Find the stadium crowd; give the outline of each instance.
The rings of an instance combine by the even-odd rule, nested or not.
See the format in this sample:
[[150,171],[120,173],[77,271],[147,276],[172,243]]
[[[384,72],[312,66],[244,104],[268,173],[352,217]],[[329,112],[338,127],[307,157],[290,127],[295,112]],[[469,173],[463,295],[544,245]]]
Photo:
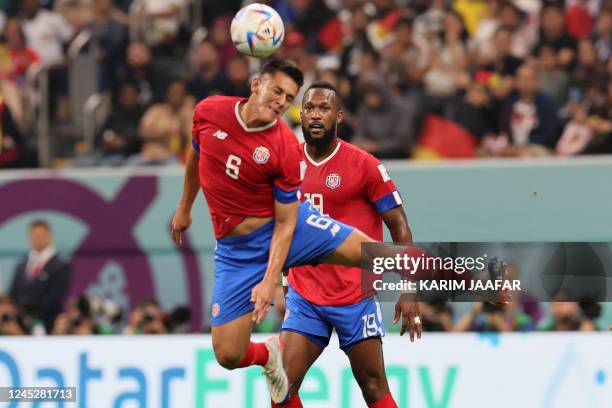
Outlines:
[[[597,154],[612,152],[612,58],[612,3],[608,0],[430,0],[269,0],[285,21],[286,37],[275,57],[293,60],[304,72],[307,84],[319,78],[335,83],[340,91],[346,118],[339,135],[380,158],[413,159]],[[36,127],[31,124],[29,88],[42,69],[49,77],[50,140],[55,151],[68,152],[69,160],[55,162],[74,166],[172,164],[179,163],[190,144],[191,115],[195,102],[212,94],[249,95],[249,80],[260,64],[237,53],[229,36],[231,17],[243,3],[239,1],[184,0],[4,0],[0,2],[0,75],[2,142],[0,167],[36,167]],[[77,138],[61,137],[71,119],[70,76],[79,74],[69,50],[81,42],[94,49],[98,92],[107,110],[96,123],[95,136],[88,145],[77,127]],[[299,96],[285,118],[299,132]],[[69,150],[57,148],[60,143],[69,144]]]

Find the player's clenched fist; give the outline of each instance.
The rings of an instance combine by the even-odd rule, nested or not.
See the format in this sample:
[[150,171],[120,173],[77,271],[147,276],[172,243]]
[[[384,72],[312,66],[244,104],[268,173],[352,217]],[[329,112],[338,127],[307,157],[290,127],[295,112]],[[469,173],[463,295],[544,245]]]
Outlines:
[[251,298],[251,302],[256,304],[253,313],[253,321],[256,323],[260,323],[265,317],[269,309],[274,292],[275,288],[275,283],[269,283],[265,281],[262,281],[253,288]]
[[172,222],[171,231],[172,229],[172,236],[175,243],[179,245],[182,243],[182,238],[181,233],[189,228],[192,222],[190,211],[187,211],[179,207],[175,212]]

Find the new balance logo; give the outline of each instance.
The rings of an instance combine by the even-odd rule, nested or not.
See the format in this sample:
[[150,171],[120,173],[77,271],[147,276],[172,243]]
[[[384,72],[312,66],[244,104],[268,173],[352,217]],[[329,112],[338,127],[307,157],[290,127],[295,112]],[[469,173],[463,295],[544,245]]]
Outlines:
[[221,140],[224,140],[228,135],[227,133],[221,130],[217,130],[214,134],[213,132],[213,136]]

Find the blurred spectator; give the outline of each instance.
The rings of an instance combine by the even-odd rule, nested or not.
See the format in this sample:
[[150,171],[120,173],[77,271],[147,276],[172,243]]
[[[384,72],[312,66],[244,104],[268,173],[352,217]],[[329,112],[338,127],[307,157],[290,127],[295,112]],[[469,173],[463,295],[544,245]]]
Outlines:
[[227,94],[230,89],[230,82],[226,75],[226,71],[222,69],[219,57],[219,53],[210,41],[203,41],[196,47],[194,58],[194,75],[189,84],[189,92],[199,101],[213,94]]
[[414,34],[423,38],[431,43],[439,37],[443,30],[445,14],[446,14],[445,0],[433,0],[429,2],[429,7],[417,16],[414,22]]
[[101,334],[100,328],[94,323],[90,302],[86,296],[80,296],[80,297],[69,302],[65,312],[58,315],[54,324],[52,334],[57,335],[86,335]]
[[387,86],[381,77],[373,75],[362,79],[361,86],[363,97],[363,103],[359,108],[357,116],[358,120],[354,138],[351,143],[380,158],[405,158],[409,156],[415,139],[414,130],[414,112],[416,108],[414,99],[405,99],[391,95]]
[[554,5],[548,5],[543,8],[540,23],[541,29],[539,42],[536,48],[538,55],[541,47],[549,47],[554,51],[556,62],[560,67],[567,68],[571,67],[574,61],[576,50],[576,41],[565,31],[565,19],[563,10],[559,7]]
[[539,67],[538,65],[540,89],[543,93],[555,100],[557,106],[563,106],[567,100],[570,80],[569,72],[563,69],[557,62],[556,54],[553,48],[549,46],[543,46],[539,48]]
[[421,303],[421,309],[423,328],[424,332],[449,332],[453,331],[453,308],[446,302],[431,302],[429,303]]
[[134,25],[137,37],[143,40],[149,47],[154,47],[158,50],[170,51],[173,46],[177,45],[179,38],[181,23],[183,19],[185,10],[192,0],[142,0],[134,3],[136,7],[132,8],[134,16]]
[[607,72],[606,66],[597,59],[597,54],[593,43],[589,40],[583,40],[578,43],[577,63],[572,78],[572,94],[569,95],[572,101],[579,101],[583,96],[594,102],[598,99],[604,97],[606,90],[600,85],[608,83],[609,77],[611,73]]
[[40,319],[44,324],[47,332],[51,332],[56,316],[61,312],[64,299],[68,291],[72,272],[71,264],[59,258],[53,245],[53,238],[50,225],[45,220],[34,220],[30,225],[29,230],[31,249],[28,255],[16,266],[10,293],[12,298],[24,311],[35,319]]
[[23,0],[21,6],[23,17],[23,29],[29,45],[39,56],[42,64],[48,68],[55,66],[62,66],[65,62],[65,57],[63,47],[67,44],[74,34],[74,30],[62,16],[54,12],[45,9],[41,9],[38,0]]
[[602,309],[600,303],[586,301],[584,302],[579,302],[579,306],[582,313],[582,322],[580,328],[581,331],[596,331],[601,330],[595,322],[601,315]]
[[123,65],[128,38],[127,28],[113,17],[113,7],[112,0],[96,0],[94,10],[96,15],[87,26],[92,35],[92,40],[95,45],[97,50],[98,70],[98,91],[103,93],[117,90],[117,73]]
[[368,38],[367,29],[370,19],[365,7],[360,7],[353,10],[351,14],[343,46],[340,52],[340,70],[341,74],[351,77],[355,77],[360,73],[359,60],[362,53],[375,49]]
[[0,296],[0,335],[25,335],[27,332],[23,319],[19,312],[17,305],[14,304],[9,296]]
[[523,58],[527,57],[533,46],[537,37],[532,27],[528,25],[527,14],[513,3],[508,1],[502,1],[498,3],[492,0],[490,11],[490,17],[482,21],[474,36],[473,45],[478,53],[491,54],[494,50],[493,37],[497,29],[501,26],[505,27],[511,31],[511,37],[510,54],[518,58]]
[[514,156],[537,154],[542,147],[550,149],[554,148],[558,139],[560,130],[560,124],[557,113],[558,108],[552,99],[540,91],[540,85],[535,68],[526,64],[518,69],[515,81],[517,92],[507,98],[501,112],[501,124],[502,140],[506,141],[497,148],[493,148],[493,153],[497,155]]
[[[597,12],[597,8],[601,5],[597,4],[600,0],[587,0],[589,1],[581,0],[566,0],[566,24],[568,33],[574,38],[578,39],[582,39],[588,36],[593,27],[593,17]],[[585,4],[590,2],[591,10],[589,10],[589,5]]]
[[250,74],[248,62],[243,56],[234,56],[227,62],[227,74],[229,82],[228,95],[246,97],[250,96],[250,82],[249,80]]
[[469,76],[467,70],[469,61],[467,51],[467,32],[461,15],[453,11],[449,11],[444,16],[440,42],[433,48],[433,56],[430,68],[425,74],[424,79],[426,92],[430,95],[440,97],[446,97],[454,95],[458,89],[465,89],[469,82]]
[[144,112],[144,107],[140,101],[137,83],[126,81],[121,85],[117,99],[109,116],[96,136],[95,145],[95,152],[91,155],[77,158],[75,166],[88,166],[92,165],[113,166],[122,164],[125,158],[140,151],[140,140],[138,136],[138,128]]
[[7,168],[17,168],[36,167],[36,159],[35,154],[27,145],[22,133],[14,120],[10,109],[5,102],[0,93],[0,169]]
[[319,79],[331,83],[336,88],[344,115],[343,122],[338,127],[338,134],[341,139],[349,141],[353,138],[354,130],[357,125],[357,118],[356,113],[359,107],[359,99],[356,91],[348,78],[333,70],[323,70],[319,75]]
[[335,14],[326,4],[324,0],[278,0],[275,5],[275,8],[279,13],[285,24],[286,32],[298,31],[307,37],[307,46],[310,51],[322,51],[323,49],[318,37],[321,30],[328,22],[334,18]]
[[476,55],[477,63],[478,67],[484,71],[493,73],[497,76],[498,82],[493,84],[493,91],[497,99],[502,99],[508,96],[512,89],[514,82],[513,80],[517,70],[524,61],[511,54],[511,29],[505,26],[500,26],[493,35],[492,40],[492,47],[489,51],[481,50]]
[[166,315],[165,313],[157,301],[152,299],[145,299],[135,308],[130,315],[128,326],[123,331],[124,334],[168,334],[168,328],[165,323]]
[[608,62],[612,56],[612,7],[607,7],[602,9],[601,13],[598,15],[595,27],[591,35],[591,38],[594,44],[600,62]]
[[39,55],[41,64],[49,70],[49,93],[50,107],[55,119],[61,122],[66,121],[69,116],[69,111],[67,95],[68,89],[68,74],[65,62],[64,46],[68,44],[75,32],[66,20],[60,15],[54,12],[40,8],[38,0],[23,0],[21,7],[23,18],[23,28],[28,45]]
[[220,64],[223,68],[226,68],[228,63],[231,59],[239,54],[231,40],[230,29],[232,18],[228,16],[221,16],[214,19],[211,26],[211,30],[209,34],[209,40],[216,49],[218,53]]
[[142,142],[142,146],[140,154],[132,156],[127,160],[126,165],[165,165],[178,163],[179,156],[190,142],[191,138],[191,123],[194,105],[194,101],[187,93],[187,87],[185,81],[178,79],[171,82],[168,86],[166,101],[152,106],[145,113],[139,125],[139,136]]
[[394,0],[375,0],[371,2],[373,3],[375,12],[373,20],[368,28],[368,35],[372,43],[377,50],[380,50],[389,44],[393,37],[392,32],[395,25],[402,16],[402,14],[399,9],[398,2]]
[[579,105],[575,111],[572,119],[565,128],[562,135],[557,144],[555,150],[557,155],[562,156],[571,156],[579,154],[583,152],[591,141],[593,137],[593,131],[588,123],[588,113],[587,108],[583,105]]
[[457,104],[450,119],[457,123],[470,132],[479,142],[486,137],[492,137],[496,131],[495,113],[493,100],[486,86],[482,83],[474,82],[469,87],[463,98]]
[[512,302],[502,306],[484,302],[474,302],[471,310],[464,316],[460,320],[457,324],[455,330],[459,332],[471,331],[482,332],[498,332],[521,331],[528,331],[533,330],[534,326],[530,317],[518,309],[518,303]]
[[383,53],[386,69],[386,77],[390,84],[397,86],[401,91],[406,92],[412,89],[419,89],[422,84],[423,78],[429,66],[431,57],[431,52],[429,44],[420,37],[413,35],[412,20],[408,18],[403,18],[398,21],[394,29],[394,39],[386,48]]
[[582,319],[578,303],[567,301],[559,301],[550,302],[550,308],[551,316],[543,319],[538,325],[538,330],[543,331],[575,331],[580,330],[582,323]]
[[97,12],[94,7],[100,0],[53,0],[53,10],[57,13],[65,18],[75,30],[78,31],[88,24],[92,22]]
[[143,105],[147,105],[155,101],[163,100],[164,92],[162,88],[164,84],[163,78],[155,75],[152,63],[152,56],[149,48],[144,44],[140,42],[133,42],[128,45],[126,52],[126,64],[125,71],[121,77],[124,81],[129,80],[137,83],[140,91],[140,101]]
[[[284,58],[293,62],[303,73],[303,85],[298,91],[294,100],[284,116],[285,119],[291,127],[295,128],[299,127],[300,121],[301,101],[306,90],[316,78],[316,73],[317,57],[308,51],[306,45],[306,37],[298,32],[293,32],[285,39],[283,48]],[[300,128],[297,132],[298,134],[301,130]]]
[[0,65],[0,79],[10,81],[22,88],[26,83],[26,74],[31,65],[37,63],[39,59],[38,55],[32,48],[28,47],[24,33],[19,20],[15,19],[7,20],[3,33],[5,43],[1,50]]

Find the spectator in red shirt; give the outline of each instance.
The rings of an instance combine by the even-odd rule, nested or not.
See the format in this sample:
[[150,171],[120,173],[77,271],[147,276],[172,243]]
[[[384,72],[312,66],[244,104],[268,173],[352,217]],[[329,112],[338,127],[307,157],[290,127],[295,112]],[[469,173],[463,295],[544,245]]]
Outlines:
[[15,19],[11,19],[6,24],[3,34],[7,50],[8,58],[6,62],[0,68],[0,78],[14,82],[20,86],[25,85],[27,71],[31,65],[39,61],[38,55],[35,51],[28,47],[25,36],[19,21]]

